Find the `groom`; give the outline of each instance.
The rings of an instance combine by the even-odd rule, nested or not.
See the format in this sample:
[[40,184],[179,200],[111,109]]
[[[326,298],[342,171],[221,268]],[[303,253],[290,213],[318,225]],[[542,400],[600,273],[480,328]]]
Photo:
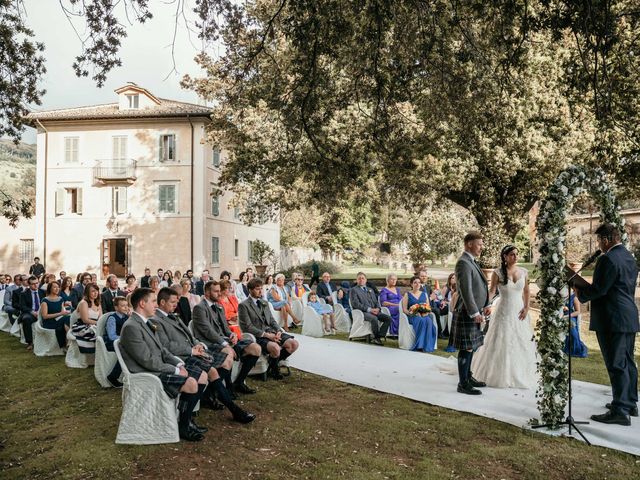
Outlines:
[[458,362],[459,381],[457,391],[469,395],[478,395],[482,392],[473,387],[486,387],[485,383],[474,379],[471,370],[471,364],[474,352],[483,345],[484,335],[480,327],[484,315],[490,315],[488,284],[485,277],[475,259],[480,255],[483,248],[483,238],[480,232],[471,231],[464,238],[464,252],[458,260],[455,267],[455,274],[457,281],[459,295],[456,305],[452,325],[453,346],[459,349]]

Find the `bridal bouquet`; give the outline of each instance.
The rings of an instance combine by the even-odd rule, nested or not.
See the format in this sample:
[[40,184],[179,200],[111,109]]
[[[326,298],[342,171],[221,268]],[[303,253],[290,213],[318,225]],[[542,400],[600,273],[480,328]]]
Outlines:
[[409,311],[411,315],[415,315],[424,316],[430,313],[431,313],[431,308],[429,304],[427,303],[421,303],[413,305],[409,308]]

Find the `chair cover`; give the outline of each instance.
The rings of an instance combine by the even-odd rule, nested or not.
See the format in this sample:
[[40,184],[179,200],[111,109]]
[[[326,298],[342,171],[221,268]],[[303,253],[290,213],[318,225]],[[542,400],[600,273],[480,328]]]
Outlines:
[[369,336],[372,336],[372,331],[370,323],[365,321],[364,317],[364,313],[360,310],[352,309],[353,324],[350,331],[349,339],[357,338],[361,338]]
[[[88,366],[94,364],[94,355],[81,353],[80,351],[75,337],[70,329],[67,333],[68,345],[67,353],[65,359],[65,363],[68,368],[88,368]],[[78,318],[78,314],[75,310],[70,317],[70,324],[72,327]]]
[[318,338],[322,337],[324,334],[322,322],[322,317],[311,307],[307,305],[304,308],[304,322],[302,328],[302,334],[305,335]]
[[96,348],[94,370],[94,375],[99,384],[104,388],[110,388],[111,384],[108,382],[107,377],[111,372],[117,361],[117,355],[113,352],[108,351],[103,337],[106,329],[106,320],[112,312],[102,315],[97,322],[96,331]]
[[351,328],[351,320],[349,315],[341,304],[334,302],[334,315],[336,328],[338,332],[349,333]]
[[272,304],[269,302],[267,302],[269,307],[269,309],[273,317],[280,327],[283,327],[284,325],[281,317],[281,313],[278,311],[276,311]]
[[17,318],[16,320],[13,324],[10,329],[10,333],[11,335],[21,339],[23,338],[21,325],[18,320]]
[[42,317],[39,312],[37,322],[33,323],[32,327],[33,329],[33,352],[37,357],[64,355],[64,353],[58,344],[55,332],[55,330],[47,329],[42,326]]
[[172,443],[179,442],[177,403],[179,399],[172,399],[165,393],[160,380],[157,376],[149,373],[130,373],[122,358],[119,348],[119,339],[114,344],[114,349],[123,371],[122,413],[115,443],[140,445]]
[[415,333],[412,325],[409,323],[407,315],[403,311],[399,311],[399,323],[398,338],[399,348],[409,350],[414,346],[415,342]]
[[[301,299],[293,298],[292,301],[292,312],[300,322],[304,323],[304,305],[307,305]],[[307,293],[304,294],[307,295]]]
[[0,311],[0,331],[2,331],[8,333],[11,331],[11,324],[7,313],[3,311]]

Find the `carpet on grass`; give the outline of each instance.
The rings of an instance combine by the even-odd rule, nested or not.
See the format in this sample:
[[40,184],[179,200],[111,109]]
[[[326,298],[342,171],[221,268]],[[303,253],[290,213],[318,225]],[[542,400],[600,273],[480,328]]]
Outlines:
[[[459,411],[467,412],[511,424],[530,430],[529,419],[539,418],[534,390],[482,388],[483,395],[472,396],[456,393],[457,377],[442,371],[443,357],[422,353],[381,347],[355,342],[340,341],[296,335],[301,347],[289,360],[291,366],[300,370],[344,382]],[[631,427],[603,424],[591,421],[588,425],[579,425],[580,429],[592,444],[607,447],[640,456],[640,418],[633,418]],[[611,401],[611,387],[585,382],[573,381],[573,417],[576,421],[589,420],[590,414],[606,412],[605,404]],[[564,427],[558,430],[537,429],[536,431],[553,435],[568,435],[568,429]],[[572,436],[581,440],[580,436],[574,431]]]

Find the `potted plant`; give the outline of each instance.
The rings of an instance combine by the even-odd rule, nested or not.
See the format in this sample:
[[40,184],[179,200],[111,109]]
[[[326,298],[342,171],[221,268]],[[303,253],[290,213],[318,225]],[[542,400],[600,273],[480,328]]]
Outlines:
[[251,255],[251,259],[255,266],[256,272],[259,276],[264,276],[266,272],[267,268],[267,262],[272,261],[275,257],[275,251],[271,248],[269,244],[260,240],[257,240],[253,242]]

